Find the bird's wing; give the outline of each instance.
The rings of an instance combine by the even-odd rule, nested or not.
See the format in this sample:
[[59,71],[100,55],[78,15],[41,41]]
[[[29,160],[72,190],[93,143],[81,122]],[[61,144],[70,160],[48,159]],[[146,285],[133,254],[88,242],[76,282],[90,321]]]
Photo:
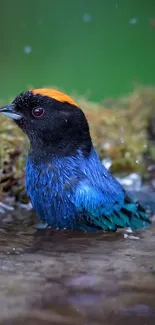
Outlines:
[[[91,223],[100,228],[106,230],[116,230],[118,222],[117,216],[113,216],[114,213],[120,210],[124,202],[122,192],[120,192],[120,197],[116,195],[117,187],[116,189],[112,186],[106,184],[105,191],[99,188],[92,185],[85,175],[83,179],[76,183],[76,185],[73,191],[68,193],[68,196],[71,202],[76,206],[77,212],[83,214],[85,218]],[[118,201],[118,197],[120,198]]]
[[115,182],[111,184],[110,179],[108,184],[105,179],[105,186],[101,188],[98,188],[92,185],[89,180],[85,177],[84,179],[77,182],[74,191],[70,192],[69,197],[70,201],[76,206],[77,212],[83,214],[85,221],[89,221],[89,225],[93,225],[101,229],[108,231],[115,231],[119,227],[131,227],[132,229],[136,229],[144,227],[149,225],[150,223],[144,209],[137,203],[128,198],[125,192],[120,185]]

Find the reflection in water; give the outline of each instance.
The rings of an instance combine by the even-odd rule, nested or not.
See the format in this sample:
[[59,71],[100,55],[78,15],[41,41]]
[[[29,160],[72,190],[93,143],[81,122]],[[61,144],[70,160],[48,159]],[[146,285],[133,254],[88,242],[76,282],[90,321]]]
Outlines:
[[[134,324],[138,325],[155,324],[155,241],[155,226],[137,233],[139,240],[124,239],[124,231],[106,234],[101,232],[97,234],[88,234],[80,232],[42,230],[37,232],[32,226],[32,221],[28,223],[23,218],[23,211],[14,213],[22,213],[22,220],[11,223],[1,225],[0,234],[0,324],[41,324],[102,325],[114,325]],[[26,210],[26,214],[31,213]]]

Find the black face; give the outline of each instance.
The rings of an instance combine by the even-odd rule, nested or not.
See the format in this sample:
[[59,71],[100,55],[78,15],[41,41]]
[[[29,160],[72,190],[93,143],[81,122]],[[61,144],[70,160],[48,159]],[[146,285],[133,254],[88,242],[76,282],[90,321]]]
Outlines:
[[84,155],[88,155],[91,149],[92,144],[89,132],[89,127],[84,114],[81,109],[74,106],[68,103],[63,103],[49,97],[40,95],[40,94],[35,95],[29,91],[24,93],[23,93],[16,97],[13,102],[14,106],[14,111],[23,117],[19,119],[14,120],[18,125],[29,137],[31,144],[31,152],[40,151],[40,154],[46,151],[46,153],[63,156],[76,154],[78,149],[81,149]]

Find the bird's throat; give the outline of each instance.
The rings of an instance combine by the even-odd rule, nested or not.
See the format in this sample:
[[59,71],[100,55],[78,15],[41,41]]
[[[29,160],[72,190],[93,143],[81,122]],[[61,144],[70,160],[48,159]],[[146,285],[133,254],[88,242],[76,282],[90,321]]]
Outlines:
[[47,141],[45,142],[40,140],[38,141],[39,140],[31,142],[30,150],[29,154],[31,158],[35,163],[38,162],[51,162],[52,158],[57,158],[72,157],[70,156],[75,157],[79,155],[79,150],[83,155],[84,157],[88,157],[92,149],[92,144],[91,140],[83,143],[77,143],[77,142],[73,140],[67,141],[58,141],[60,142],[52,141]]

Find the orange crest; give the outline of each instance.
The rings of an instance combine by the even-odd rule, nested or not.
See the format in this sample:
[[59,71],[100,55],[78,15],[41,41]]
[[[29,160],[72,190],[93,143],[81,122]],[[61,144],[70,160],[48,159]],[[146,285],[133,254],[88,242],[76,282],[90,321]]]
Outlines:
[[45,88],[42,88],[38,89],[30,89],[31,92],[36,95],[37,94],[44,95],[42,96],[47,96],[61,102],[66,102],[75,106],[78,107],[78,105],[67,95],[63,93],[58,91],[59,90]]

